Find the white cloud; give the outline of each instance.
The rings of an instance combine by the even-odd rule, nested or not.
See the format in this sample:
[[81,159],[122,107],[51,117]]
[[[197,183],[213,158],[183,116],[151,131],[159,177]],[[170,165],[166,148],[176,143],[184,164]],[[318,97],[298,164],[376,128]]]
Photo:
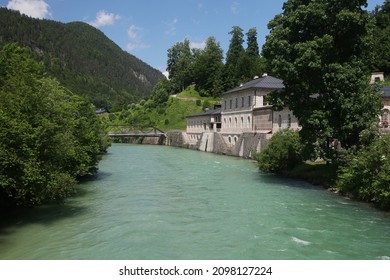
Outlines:
[[103,10],[102,10],[97,13],[96,18],[93,22],[90,22],[91,25],[97,28],[104,26],[111,25],[112,25],[117,21],[121,19],[121,16],[113,14]]
[[205,40],[201,42],[193,42],[195,41],[190,42],[190,48],[199,49],[204,49],[206,45],[206,41]]
[[136,41],[140,41],[140,33],[142,30],[143,29],[139,27],[133,24],[134,25],[131,25],[128,29],[128,36],[131,40]]
[[239,12],[239,5],[241,5],[237,2],[233,2],[231,8],[232,13],[234,14],[238,14]]
[[178,19],[176,18],[169,22],[165,22],[164,24],[169,28],[165,31],[165,34],[171,36],[175,35],[176,29],[176,24],[178,23]]
[[49,10],[49,5],[43,0],[10,0],[7,6],[8,9],[10,9],[19,11],[23,14],[36,18],[40,18],[40,19],[49,17],[51,14]]
[[149,45],[142,43],[142,36],[141,34],[143,30],[142,28],[133,24],[128,28],[127,34],[130,40],[131,41],[127,44],[127,48],[130,52],[131,51],[135,49],[144,49],[149,47]]

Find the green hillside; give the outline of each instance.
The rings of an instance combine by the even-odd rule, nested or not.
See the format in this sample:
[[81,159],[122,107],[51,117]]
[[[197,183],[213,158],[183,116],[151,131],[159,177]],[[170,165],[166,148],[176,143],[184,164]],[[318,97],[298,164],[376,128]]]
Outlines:
[[146,102],[142,101],[138,104],[131,104],[128,109],[122,111],[114,114],[106,114],[100,117],[105,119],[107,123],[111,125],[126,124],[141,127],[148,127],[153,126],[166,131],[179,129],[180,130],[186,130],[186,118],[187,116],[201,112],[206,108],[213,108],[214,104],[220,103],[220,99],[203,97],[200,97],[194,86],[190,86],[184,91],[178,94],[169,97],[166,103],[161,104],[157,104],[151,99]]
[[153,68],[132,55],[122,50],[99,30],[85,23],[79,22],[74,22],[66,24],[50,20],[41,20],[22,15],[18,12],[9,10],[5,8],[0,8],[0,46],[9,43],[17,43],[23,47],[30,48],[34,57],[38,60],[43,62],[48,73],[56,78],[65,86],[75,93],[85,97],[97,107],[105,108],[111,111],[120,110],[129,103],[136,102],[143,98],[150,96],[152,89],[157,82],[164,78],[161,72]]

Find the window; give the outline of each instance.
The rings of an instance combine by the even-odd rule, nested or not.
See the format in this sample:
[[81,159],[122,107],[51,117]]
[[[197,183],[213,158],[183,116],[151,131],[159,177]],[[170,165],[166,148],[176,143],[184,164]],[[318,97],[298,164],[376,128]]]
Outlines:
[[232,99],[230,99],[230,103],[229,106],[230,104],[230,109],[232,109]]
[[249,115],[247,119],[248,123],[247,126],[248,124],[248,128],[251,128],[251,120]]
[[244,119],[245,118],[241,117],[241,126],[239,127],[243,128]]
[[229,128],[232,127],[232,121],[230,117],[229,120]]
[[264,95],[263,98],[263,106],[268,106],[269,104],[268,103],[267,96]]
[[246,106],[244,104],[244,97],[241,98],[241,104],[242,102],[241,107],[242,107]]
[[291,116],[292,115],[288,114],[288,128],[292,127],[291,126]]
[[235,101],[235,108],[238,108],[238,98],[236,98]]
[[382,116],[382,126],[386,128],[389,126],[389,110],[387,109],[385,109]]
[[250,108],[251,104],[251,96],[248,96],[248,105]]
[[235,117],[235,128],[237,128],[238,124],[237,117]]
[[226,111],[227,107],[227,101],[225,99],[224,104],[224,108]]
[[282,122],[282,118],[280,114],[278,117],[278,127],[281,128]]

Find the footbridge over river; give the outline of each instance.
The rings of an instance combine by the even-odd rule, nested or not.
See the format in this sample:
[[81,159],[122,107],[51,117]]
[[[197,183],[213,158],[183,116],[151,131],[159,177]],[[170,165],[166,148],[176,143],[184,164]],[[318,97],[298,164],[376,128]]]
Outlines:
[[163,131],[155,127],[140,127],[129,125],[123,124],[119,124],[121,125],[110,125],[108,128],[108,136],[112,138],[140,138],[147,137],[166,138],[166,133]]

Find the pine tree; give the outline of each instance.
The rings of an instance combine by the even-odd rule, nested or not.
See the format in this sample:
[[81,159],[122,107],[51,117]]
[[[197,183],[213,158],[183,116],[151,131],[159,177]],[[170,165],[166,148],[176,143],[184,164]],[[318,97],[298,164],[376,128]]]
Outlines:
[[233,36],[231,37],[229,48],[226,55],[226,60],[224,72],[225,85],[225,89],[229,89],[235,87],[240,83],[240,79],[242,75],[240,72],[240,67],[238,67],[238,63],[240,59],[244,56],[245,52],[243,45],[244,39],[243,29],[237,26],[233,26],[231,31],[228,33]]

